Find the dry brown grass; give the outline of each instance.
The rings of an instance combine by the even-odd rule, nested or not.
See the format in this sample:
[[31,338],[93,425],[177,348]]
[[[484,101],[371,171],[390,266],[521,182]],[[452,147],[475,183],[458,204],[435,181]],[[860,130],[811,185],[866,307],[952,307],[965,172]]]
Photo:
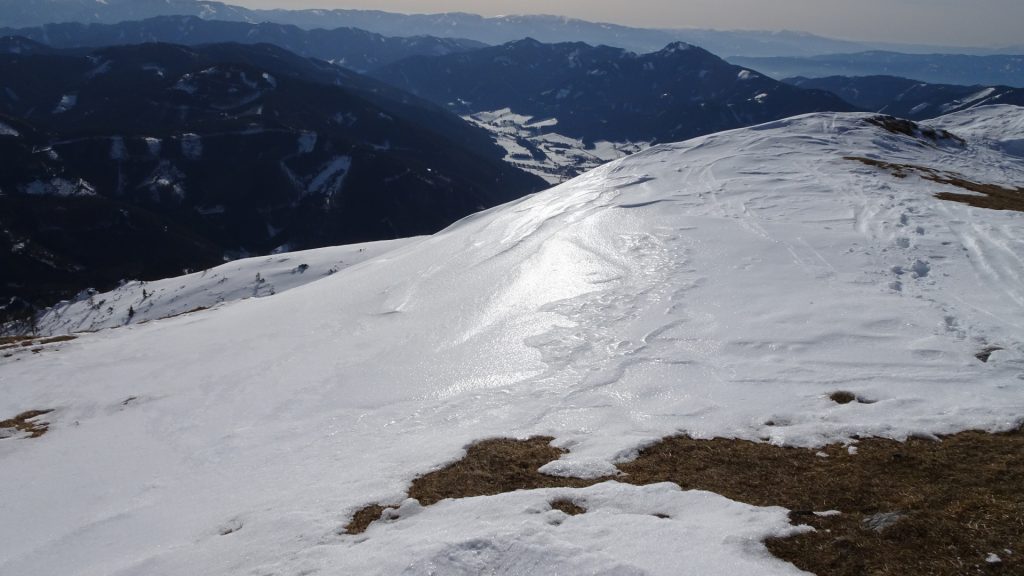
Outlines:
[[572,516],[580,515],[586,513],[586,509],[577,504],[571,500],[567,499],[557,499],[549,503],[552,509],[561,511],[566,514]]
[[375,504],[364,507],[357,511],[344,529],[344,533],[352,535],[362,533],[374,522],[380,519],[387,507]]
[[937,142],[941,140],[951,140],[956,142],[961,145],[966,144],[963,139],[945,130],[923,127],[912,121],[885,115],[880,115],[864,120],[868,123],[884,129],[892,133],[904,135],[919,139],[926,139],[932,142]]
[[565,451],[551,446],[552,437],[536,437],[525,440],[501,439],[484,440],[469,447],[464,458],[436,471],[424,475],[413,481],[408,493],[425,507],[446,498],[460,498],[498,494],[519,490],[558,487],[579,487],[593,484],[584,480],[555,477],[542,474],[537,471],[542,466],[561,457]]
[[16,430],[28,435],[27,438],[38,438],[45,434],[49,428],[49,424],[46,422],[36,421],[37,418],[53,411],[54,410],[32,410],[20,414],[11,419],[0,421],[0,429]]
[[[793,522],[815,526],[818,531],[766,543],[774,555],[820,575],[903,575],[1024,574],[1024,430],[1003,434],[965,432],[939,440],[913,438],[905,442],[871,438],[858,440],[856,453],[846,446],[832,445],[819,450],[780,447],[762,443],[722,439],[696,440],[686,437],[670,437],[642,451],[634,461],[618,466],[626,474],[617,480],[639,485],[668,481],[687,489],[709,490],[735,500],[761,506],[783,506],[792,510]],[[544,437],[527,440],[489,440],[470,447],[464,459],[415,480],[409,494],[426,506],[446,498],[459,498],[546,487],[581,487],[603,481],[559,478],[539,474],[536,469],[563,454]],[[376,504],[357,513],[346,532],[359,533],[380,516],[385,508]],[[897,522],[876,532],[866,521],[888,513],[898,513]],[[568,513],[577,512],[572,501],[555,501],[551,505]],[[984,561],[989,552],[998,554],[1003,562],[994,565]],[[839,515],[822,517],[813,512],[839,510]]]
[[21,348],[38,348],[45,345],[59,343],[77,339],[77,336],[67,335],[42,338],[35,336],[12,336],[0,337],[0,351]]
[[838,404],[848,404],[853,402],[857,400],[856,395],[850,392],[846,391],[838,391],[830,394],[830,399],[834,402]]
[[[549,462],[559,459],[566,451],[550,445],[552,437],[534,437],[525,440],[505,439],[484,440],[468,447],[466,456],[461,459],[435,471],[426,474],[414,480],[408,492],[409,497],[414,498],[426,507],[446,498],[464,498],[476,496],[494,495],[519,490],[558,487],[581,487],[591,485],[593,481],[549,476],[539,473],[538,469]],[[389,507],[373,504],[358,511],[345,529],[346,534],[360,534]]]
[[[709,490],[735,500],[761,506],[777,505],[792,509],[794,522],[814,525],[818,531],[788,539],[768,541],[768,548],[777,556],[813,573],[839,576],[928,574],[932,575],[1001,574],[1024,574],[1024,431],[1005,434],[964,432],[938,441],[913,438],[904,443],[880,439],[860,439],[855,454],[836,444],[822,450],[829,457],[821,458],[817,451],[732,440],[702,441],[684,437],[670,438],[644,451],[635,461],[619,467],[629,475],[624,481],[638,484],[671,481],[686,489]],[[864,522],[876,514],[897,512],[905,516],[893,525],[877,533]],[[984,561],[988,553],[998,553],[1004,562],[990,565]],[[814,511],[840,510],[839,516],[818,517]]]
[[844,158],[889,171],[894,177],[905,178],[911,174],[915,174],[926,180],[966,190],[977,194],[964,194],[952,192],[941,192],[934,195],[939,199],[967,204],[976,207],[997,210],[1024,211],[1024,188],[1010,188],[998,185],[974,182],[952,172],[940,171],[925,167],[907,164],[897,164],[864,157],[851,156]]

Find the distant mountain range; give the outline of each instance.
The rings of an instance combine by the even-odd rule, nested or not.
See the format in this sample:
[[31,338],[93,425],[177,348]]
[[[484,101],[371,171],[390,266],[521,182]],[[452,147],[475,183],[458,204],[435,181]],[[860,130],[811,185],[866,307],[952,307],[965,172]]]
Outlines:
[[71,53],[61,52],[24,40],[6,42],[0,58],[0,148],[5,168],[0,173],[0,304],[13,296],[48,304],[86,286],[108,287],[120,279],[160,277],[221,262],[226,258],[284,250],[432,233],[469,214],[543,188],[545,183],[502,162],[504,153],[485,132],[435,106],[369,79],[326,63],[306,59],[270,45],[220,44],[194,48],[160,44],[107,48]]
[[657,52],[641,55],[608,46],[593,47],[583,43],[544,44],[530,38],[500,46],[447,56],[409,58],[371,72],[375,77],[443,106],[492,132],[507,151],[507,160],[556,184],[600,164],[659,142],[669,142],[814,111],[848,111],[857,109],[829,92],[798,89],[748,69],[732,65],[705,50],[677,42]]
[[1001,85],[1024,88],[1024,55],[1000,55],[976,56],[957,54],[931,54],[921,55],[874,51],[854,54],[837,54],[802,58],[786,57],[735,57],[728,60],[736,64],[753,68],[775,78],[797,77],[858,76],[886,75],[907,78],[930,83],[968,85]]
[[1024,106],[1024,89],[1001,86],[966,86],[924,83],[909,79],[889,76],[849,77],[834,76],[810,79],[801,77],[786,79],[787,83],[803,88],[826,90],[861,108],[915,120],[924,120],[985,105],[1004,104]]
[[269,23],[253,24],[248,23],[205,20],[196,16],[160,16],[144,20],[105,24],[61,23],[28,28],[0,28],[0,36],[13,36],[26,38],[58,48],[90,47],[157,42],[191,45],[230,42],[250,44],[270,43],[300,55],[329,61],[357,71],[364,71],[416,55],[441,55],[477,49],[487,45],[475,41],[449,38],[421,37],[392,38],[352,28],[306,30],[295,26]]
[[677,42],[658,52],[641,55],[610,47],[594,47],[581,43],[544,44],[531,38],[497,47],[438,57],[414,57],[374,71],[373,76],[464,115],[507,108],[517,113],[558,122],[548,122],[552,131],[593,143],[597,140],[667,142],[798,114],[822,110],[847,111],[854,108],[828,92],[797,89],[745,68],[732,65],[703,49]]
[[28,27],[57,22],[112,23],[171,15],[189,15],[205,19],[256,23],[269,22],[292,25],[307,29],[353,27],[388,36],[427,36],[465,38],[495,45],[530,37],[549,43],[575,41],[620,47],[640,53],[657,51],[669,43],[681,41],[697,45],[722,56],[803,56],[819,54],[847,53],[881,49],[909,52],[993,53],[990,49],[955,48],[938,46],[854,42],[823,37],[801,32],[729,31],[698,29],[645,29],[544,15],[485,17],[463,13],[423,14],[409,15],[370,10],[255,10],[207,0],[21,0],[0,0],[0,23],[10,27]]

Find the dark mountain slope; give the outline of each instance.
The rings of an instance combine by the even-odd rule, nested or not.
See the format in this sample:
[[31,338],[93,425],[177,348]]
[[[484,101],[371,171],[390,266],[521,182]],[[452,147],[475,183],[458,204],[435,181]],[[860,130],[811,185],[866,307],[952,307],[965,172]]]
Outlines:
[[5,164],[0,172],[7,242],[0,249],[28,262],[5,268],[0,297],[18,296],[45,303],[45,297],[91,286],[104,287],[124,277],[164,277],[234,256],[431,233],[475,211],[499,204],[544,187],[544,183],[503,163],[502,152],[485,133],[434,106],[337,67],[306,60],[272,46],[214,45],[195,48],[156,44],[98,49],[84,54],[0,54],[0,75],[6,82],[0,93],[0,112],[8,129],[3,138]]
[[517,113],[543,118],[558,118],[557,132],[586,140],[673,141],[812,111],[849,111],[855,108],[828,92],[804,90],[778,82],[751,70],[729,64],[705,50],[677,42],[656,53],[637,55],[620,49],[576,43],[545,44],[529,39],[496,47],[438,57],[415,57],[374,71],[376,77],[463,114],[509,108]]
[[805,57],[734,57],[729,60],[737,64],[754,68],[776,78],[796,77],[859,76],[887,75],[914,79],[922,82],[965,85],[1003,85],[1015,87],[1024,87],[1024,55],[1000,55],[976,56],[957,54],[906,54],[891,52],[873,51],[853,54],[839,54]]
[[1024,89],[1001,86],[966,86],[942,84],[930,84],[904,78],[888,76],[849,77],[841,76],[833,76],[824,78],[792,78],[784,81],[795,86],[828,91],[861,108],[915,120],[927,119],[983,105],[998,104],[1024,105]]

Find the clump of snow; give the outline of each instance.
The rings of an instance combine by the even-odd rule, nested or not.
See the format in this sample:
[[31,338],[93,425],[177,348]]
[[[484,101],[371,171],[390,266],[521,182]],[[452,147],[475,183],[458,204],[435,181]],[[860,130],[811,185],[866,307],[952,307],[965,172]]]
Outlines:
[[78,99],[78,94],[65,94],[61,99],[53,110],[52,114],[59,114],[64,113],[72,109],[77,105]]
[[20,137],[20,133],[15,129],[7,124],[0,122],[0,136]]
[[[193,74],[189,73],[182,76],[171,89],[183,92],[190,95],[195,95],[198,91],[198,85]],[[162,76],[162,71],[157,73]]]
[[898,512],[889,512],[885,513],[878,513],[864,519],[863,522],[867,529],[880,533],[893,526],[906,517],[905,514]]
[[602,459],[577,459],[579,460],[565,461],[559,460],[551,462],[540,468],[539,472],[552,476],[561,477],[571,477],[592,479],[618,475],[619,471],[610,461]]
[[28,195],[43,196],[69,197],[78,196],[92,196],[96,194],[95,189],[87,182],[83,180],[78,180],[74,181],[60,177],[56,177],[49,180],[35,180],[21,186],[20,188],[21,192]]
[[151,137],[145,137],[144,140],[150,153],[154,157],[159,157],[161,152],[162,147],[162,143],[160,139]]
[[340,156],[331,160],[322,167],[320,172],[311,179],[307,188],[307,193],[312,194],[319,194],[331,197],[335,196],[341,190],[345,177],[348,173],[352,164],[352,158],[348,156]]
[[751,78],[755,77],[755,73],[747,69],[743,69],[737,74],[737,78],[742,81],[751,79]]
[[313,131],[303,131],[298,138],[298,154],[307,154],[312,152],[315,148],[318,138],[318,134]]
[[203,147],[202,139],[199,135],[192,133],[185,133],[180,138],[181,151],[184,157],[191,160],[197,160],[202,157]]

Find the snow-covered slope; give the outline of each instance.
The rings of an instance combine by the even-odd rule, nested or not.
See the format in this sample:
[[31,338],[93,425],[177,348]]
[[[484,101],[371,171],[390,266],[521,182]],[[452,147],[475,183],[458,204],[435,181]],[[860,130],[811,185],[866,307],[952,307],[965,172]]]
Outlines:
[[[935,192],[963,190],[921,178],[921,168],[897,178],[870,160],[954,172],[965,180],[1012,187],[1024,181],[1024,163],[982,141],[893,133],[856,114],[814,114],[655,148],[594,170],[562,186],[462,220],[447,230],[271,298],[239,300],[207,312],[104,331],[0,360],[0,417],[49,407],[50,432],[38,439],[0,440],[0,573],[53,575],[310,574],[517,574],[549,570],[567,574],[797,574],[797,569],[770,556],[758,540],[792,530],[782,509],[749,507],[706,493],[608,483],[582,490],[540,490],[442,503],[426,509],[406,501],[398,522],[374,525],[360,537],[337,534],[353,511],[368,503],[400,501],[411,478],[459,457],[466,443],[492,436],[550,435],[571,452],[544,471],[585,476],[605,473],[641,446],[669,434],[736,437],[807,446],[869,434],[895,438],[973,428],[1008,429],[1024,414],[1024,215],[938,200]],[[585,499],[590,513],[567,519],[547,505],[554,493]],[[841,388],[872,402],[835,405],[827,395]],[[986,364],[974,355],[997,346]]]
[[932,125],[943,128],[972,139],[983,142],[1008,154],[1024,158],[1024,117],[1019,106],[1005,105],[985,106],[980,109],[947,115],[931,122]]
[[245,298],[271,296],[332,275],[348,267],[379,256],[417,239],[411,238],[360,244],[348,245],[237,260],[215,268],[174,278],[151,282],[132,281],[106,293],[85,292],[73,301],[63,302],[39,315],[34,332],[41,336],[52,336],[85,331],[92,331],[152,321],[204,310]]

